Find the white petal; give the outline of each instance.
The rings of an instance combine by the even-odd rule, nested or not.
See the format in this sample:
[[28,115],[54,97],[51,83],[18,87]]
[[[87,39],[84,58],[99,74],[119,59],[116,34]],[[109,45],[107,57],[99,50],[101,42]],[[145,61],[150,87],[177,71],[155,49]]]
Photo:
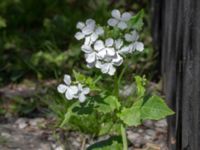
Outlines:
[[123,59],[118,53],[116,57],[116,58],[113,59],[112,62],[115,66],[119,66],[123,63]]
[[137,41],[139,37],[139,36],[137,32],[138,31],[133,30],[131,33],[132,35],[132,39],[133,41]]
[[73,95],[77,94],[78,92],[78,87],[73,85],[74,86],[70,86],[68,89],[68,93],[69,92]]
[[108,25],[113,27],[116,26],[119,22],[119,21],[113,18],[109,19],[107,23],[108,23]]
[[81,103],[85,102],[86,98],[87,97],[83,94],[80,94],[79,96],[79,100]]
[[92,53],[93,51],[94,50],[90,47],[92,46],[86,45],[82,45],[81,48],[82,51],[86,53]]
[[101,65],[101,69],[102,73],[108,73],[109,69],[109,65],[110,64],[106,63]]
[[118,53],[121,54],[125,54],[130,53],[130,47],[129,46],[125,46],[119,50]]
[[78,40],[80,40],[84,38],[85,36],[82,32],[78,32],[75,34],[75,38]]
[[120,28],[122,30],[126,29],[128,27],[126,23],[122,21],[120,21],[117,26],[119,27],[117,28]]
[[78,22],[76,26],[77,29],[83,29],[85,26],[86,25],[82,22]]
[[101,35],[104,34],[104,31],[102,27],[97,27],[95,31],[95,32],[97,35]]
[[85,38],[84,45],[86,45],[90,46],[92,43],[90,36],[88,36]]
[[115,47],[116,49],[120,49],[122,47],[123,43],[124,42],[120,39],[116,39],[118,40],[115,40]]
[[92,44],[94,42],[98,39],[98,35],[96,33],[92,33],[92,35],[90,37]]
[[102,67],[102,63],[100,61],[96,61],[95,67],[100,69]]
[[133,40],[132,35],[130,34],[125,34],[125,40],[128,42],[132,42]]
[[88,94],[90,92],[90,88],[86,87],[87,88],[83,88],[82,93],[84,94]]
[[72,100],[74,96],[68,89],[67,87],[67,92],[66,90],[65,96],[68,100]]
[[116,68],[112,65],[111,64],[108,72],[109,75],[113,76],[116,70]]
[[144,50],[144,44],[141,42],[135,42],[135,44],[136,50],[140,51],[140,52]]
[[95,26],[96,23],[95,20],[91,19],[87,19],[86,21],[86,25],[89,26]]
[[105,45],[105,46],[109,47],[113,46],[114,40],[112,38],[108,38],[107,40],[106,38]]
[[85,35],[89,35],[89,34],[93,33],[94,29],[91,27],[87,26],[82,29],[82,33]]
[[129,45],[130,52],[134,52],[136,49],[136,45],[137,44],[133,43]]
[[91,54],[87,54],[86,59],[87,62],[90,63],[94,63],[96,58],[96,54],[94,53],[89,53]]
[[104,49],[100,51],[97,53],[97,56],[101,59],[105,58],[105,57],[107,53],[106,54],[106,49]]
[[59,84],[61,85],[58,85],[57,89],[59,93],[64,93],[66,91],[67,87],[67,86],[63,84]]
[[104,44],[102,40],[97,40],[99,41],[96,41],[94,45],[94,49],[98,51],[103,49],[104,48],[105,48]]
[[111,12],[111,14],[112,16],[117,19],[121,19],[121,14],[119,10],[115,9]]
[[64,74],[64,82],[67,84],[65,85],[70,85],[71,83],[71,77],[70,76],[66,74],[65,76]]
[[114,48],[106,48],[107,54],[110,56],[114,56],[116,53]]
[[122,14],[121,20],[125,21],[129,21],[131,19],[132,15],[130,13],[126,12]]

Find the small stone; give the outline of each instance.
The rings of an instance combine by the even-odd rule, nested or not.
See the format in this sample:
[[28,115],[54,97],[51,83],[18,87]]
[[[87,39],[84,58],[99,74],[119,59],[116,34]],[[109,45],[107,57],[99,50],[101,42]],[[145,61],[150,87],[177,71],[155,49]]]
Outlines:
[[145,134],[144,139],[148,141],[152,140],[152,137],[148,135],[146,135]]
[[20,119],[17,119],[16,123],[20,129],[25,129],[23,128],[27,127],[26,119],[22,118],[18,118]]
[[29,124],[34,127],[38,127],[37,126],[45,121],[43,118],[37,118],[29,120]]
[[133,142],[139,137],[140,137],[140,134],[136,133],[127,133],[127,136],[130,141]]
[[155,131],[151,129],[148,129],[144,132],[146,132],[146,134],[152,137],[155,137],[156,136],[156,132]]
[[139,133],[143,133],[145,131],[143,129],[139,129],[138,132]]
[[166,119],[165,119],[155,122],[155,126],[158,127],[162,127],[160,128],[167,127],[167,123]]
[[154,127],[153,121],[149,120],[147,120],[143,123],[145,127],[152,128]]

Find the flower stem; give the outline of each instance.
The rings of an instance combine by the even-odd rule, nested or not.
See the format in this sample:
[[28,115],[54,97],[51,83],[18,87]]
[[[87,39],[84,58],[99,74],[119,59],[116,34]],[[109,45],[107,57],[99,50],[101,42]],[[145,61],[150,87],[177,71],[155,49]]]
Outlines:
[[123,150],[128,150],[128,145],[126,133],[126,130],[123,124],[121,124],[121,133],[123,145]]
[[119,95],[119,90],[118,77],[117,73],[116,72],[114,79],[114,91],[113,92],[114,94],[118,99]]

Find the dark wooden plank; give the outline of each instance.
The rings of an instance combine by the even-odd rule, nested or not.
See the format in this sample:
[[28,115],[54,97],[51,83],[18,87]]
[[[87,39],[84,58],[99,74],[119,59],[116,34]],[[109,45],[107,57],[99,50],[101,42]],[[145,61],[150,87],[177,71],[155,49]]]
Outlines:
[[[153,32],[154,44],[157,45],[156,49],[160,51],[161,61],[161,67],[164,85],[164,89],[166,96],[167,101],[170,105],[176,112],[176,116],[169,118],[169,141],[170,149],[185,150],[200,150],[200,81],[200,0],[164,0],[160,1],[156,0],[152,0],[152,5],[154,13],[153,26],[154,27]],[[176,143],[173,145],[173,139],[176,139]]]

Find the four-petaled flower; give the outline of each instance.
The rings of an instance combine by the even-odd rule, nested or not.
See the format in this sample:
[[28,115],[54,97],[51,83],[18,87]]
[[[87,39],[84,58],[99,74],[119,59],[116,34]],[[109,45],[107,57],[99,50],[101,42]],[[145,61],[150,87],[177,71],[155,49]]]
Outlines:
[[90,92],[90,89],[87,87],[83,88],[83,87],[80,83],[77,85],[71,85],[71,77],[68,75],[64,75],[64,83],[66,84],[59,84],[57,88],[58,92],[66,95],[64,96],[69,100],[71,100],[75,98],[78,98],[80,102],[84,102],[86,98],[86,96],[84,96]]
[[126,29],[128,27],[127,23],[131,18],[131,14],[127,12],[125,12],[121,14],[119,10],[115,9],[116,10],[113,10],[111,14],[113,18],[110,18],[108,21],[108,25],[113,26],[111,27],[115,27],[115,26],[121,29],[122,30]]
[[75,36],[76,39],[79,40],[86,38],[85,39],[85,45],[90,45],[98,39],[98,37],[104,33],[104,31],[102,27],[98,27],[96,26],[96,22],[92,19],[87,19],[85,23],[81,22],[78,22],[76,27],[78,27],[76,28],[81,30],[81,31],[76,33]]

